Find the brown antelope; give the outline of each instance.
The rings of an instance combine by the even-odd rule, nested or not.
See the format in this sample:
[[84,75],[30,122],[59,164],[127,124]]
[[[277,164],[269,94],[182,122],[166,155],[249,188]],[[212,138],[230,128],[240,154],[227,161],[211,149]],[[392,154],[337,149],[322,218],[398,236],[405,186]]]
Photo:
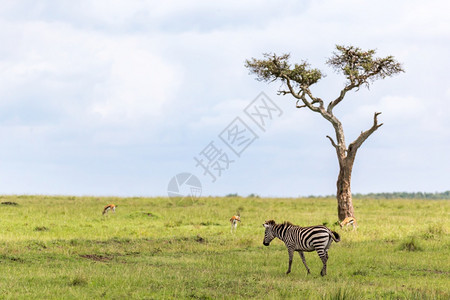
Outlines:
[[353,225],[352,226],[354,231],[357,227],[357,223],[355,218],[351,217],[346,217],[343,221],[339,223],[342,230],[343,226]]
[[231,231],[233,234],[233,229],[235,231],[237,227],[237,223],[242,221],[240,219],[240,214],[236,214],[238,215],[235,215],[230,218],[231,226]]
[[115,210],[117,206],[113,204],[108,204],[110,205],[105,206],[102,214],[104,215],[108,213],[110,209],[111,210],[115,213]]

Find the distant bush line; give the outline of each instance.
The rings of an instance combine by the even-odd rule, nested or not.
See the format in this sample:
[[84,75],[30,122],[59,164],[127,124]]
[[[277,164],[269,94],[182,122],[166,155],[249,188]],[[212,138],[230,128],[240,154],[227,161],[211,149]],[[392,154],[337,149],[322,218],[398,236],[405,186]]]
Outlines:
[[358,193],[353,195],[353,197],[358,198],[364,198],[387,199],[397,199],[401,198],[410,199],[450,199],[450,191],[444,191],[446,192],[434,193],[415,192],[411,193],[405,192],[382,193],[378,193],[360,194]]
[[[450,199],[450,191],[443,192],[430,193],[418,192],[403,192],[381,193],[370,193],[366,194],[356,193],[352,194],[353,198],[358,199],[428,199],[433,200],[446,199]],[[326,197],[335,197],[333,194]],[[311,199],[317,196],[309,196]]]
[[[354,193],[352,194],[353,198],[360,199],[435,199],[437,200],[442,199],[446,199],[444,200],[450,199],[450,191],[443,192],[428,193],[424,192],[403,192],[381,193],[367,193],[369,194]],[[319,196],[311,195],[306,197],[300,195],[299,198],[333,198],[337,196],[333,195]],[[243,197],[235,193],[230,193],[224,197]],[[253,193],[249,195],[248,194],[247,198],[260,198],[260,196]]]

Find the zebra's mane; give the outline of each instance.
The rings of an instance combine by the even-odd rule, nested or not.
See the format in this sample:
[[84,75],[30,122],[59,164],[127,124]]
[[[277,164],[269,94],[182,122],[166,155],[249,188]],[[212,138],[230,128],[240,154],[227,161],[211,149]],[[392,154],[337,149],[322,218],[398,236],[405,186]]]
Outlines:
[[288,226],[298,226],[296,225],[295,225],[288,221],[284,221],[283,223],[277,224],[276,223],[274,220],[270,220],[265,222],[266,224],[275,226],[276,225],[285,227]]
[[274,220],[271,220],[264,222],[269,225],[276,225],[276,222]]

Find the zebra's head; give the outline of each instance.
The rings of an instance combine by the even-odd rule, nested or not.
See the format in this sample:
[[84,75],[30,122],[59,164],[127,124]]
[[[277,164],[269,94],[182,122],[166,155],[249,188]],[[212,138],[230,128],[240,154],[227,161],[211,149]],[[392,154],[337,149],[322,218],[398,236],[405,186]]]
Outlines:
[[269,246],[270,242],[275,238],[275,236],[273,232],[273,226],[276,224],[274,220],[269,220],[271,221],[266,221],[263,225],[265,228],[265,233],[263,243],[265,246]]

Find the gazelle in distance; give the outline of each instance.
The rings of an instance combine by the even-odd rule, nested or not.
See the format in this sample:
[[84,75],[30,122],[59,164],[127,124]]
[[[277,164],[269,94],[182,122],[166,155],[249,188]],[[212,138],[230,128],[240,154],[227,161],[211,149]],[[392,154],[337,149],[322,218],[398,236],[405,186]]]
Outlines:
[[353,217],[346,217],[343,221],[339,223],[341,228],[341,229],[345,226],[347,227],[348,225],[352,225],[354,231],[357,227],[357,223],[355,218]]
[[238,222],[241,222],[240,218],[240,214],[238,211],[238,213],[230,218],[231,226],[231,233],[233,233],[233,231],[236,231]]
[[111,209],[115,214],[115,210],[117,206],[113,204],[108,204],[110,205],[105,206],[102,214],[103,215],[107,214]]

